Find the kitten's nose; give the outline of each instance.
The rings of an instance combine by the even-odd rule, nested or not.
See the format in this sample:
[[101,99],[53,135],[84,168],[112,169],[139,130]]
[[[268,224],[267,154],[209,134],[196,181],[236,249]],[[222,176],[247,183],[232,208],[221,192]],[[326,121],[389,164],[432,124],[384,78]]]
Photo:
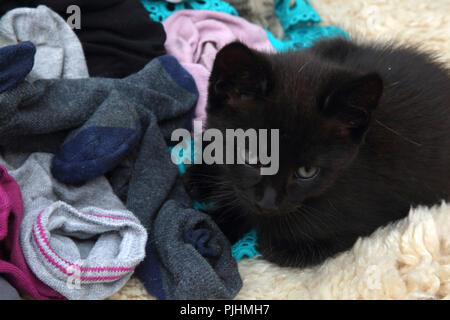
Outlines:
[[276,209],[276,201],[277,193],[273,187],[269,186],[268,186],[264,189],[264,193],[260,200],[257,200],[256,203],[261,209],[266,209],[271,210]]

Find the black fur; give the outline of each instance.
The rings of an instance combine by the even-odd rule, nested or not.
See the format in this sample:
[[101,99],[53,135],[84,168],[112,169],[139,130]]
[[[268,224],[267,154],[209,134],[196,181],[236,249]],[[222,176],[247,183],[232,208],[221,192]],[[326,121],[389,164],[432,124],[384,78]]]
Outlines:
[[[223,131],[227,128],[279,128],[281,133],[280,148],[280,170],[275,176],[260,176],[259,168],[246,165],[194,165],[189,168],[186,178],[188,188],[193,196],[205,201],[210,200],[215,204],[210,213],[231,241],[235,241],[252,227],[259,231],[259,249],[265,258],[283,266],[306,266],[316,264],[337,253],[350,248],[359,237],[369,235],[379,227],[406,216],[410,208],[419,205],[433,205],[450,198],[450,72],[431,57],[412,48],[374,45],[358,45],[345,40],[336,39],[320,41],[308,50],[274,54],[256,52],[239,43],[229,44],[218,53],[210,79],[207,128],[217,128]],[[316,178],[309,180],[295,179],[294,172],[303,165],[320,167],[320,171]],[[276,195],[271,207],[263,207],[256,205],[267,193],[268,187]]]

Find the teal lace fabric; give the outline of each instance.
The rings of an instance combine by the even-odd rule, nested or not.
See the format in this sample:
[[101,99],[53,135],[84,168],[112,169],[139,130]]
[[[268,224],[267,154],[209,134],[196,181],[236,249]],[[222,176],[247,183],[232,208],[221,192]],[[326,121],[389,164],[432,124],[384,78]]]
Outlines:
[[[348,34],[339,27],[331,26],[319,26],[322,20],[316,11],[313,9],[308,0],[275,0],[274,10],[284,30],[284,39],[277,39],[270,31],[266,29],[267,34],[270,41],[276,50],[280,52],[288,50],[293,50],[306,48],[312,45],[316,41],[322,38],[329,37],[340,37],[349,38]],[[164,0],[140,0],[149,13],[151,19],[162,22],[169,16],[176,11],[185,9],[204,10],[212,10],[238,16],[237,10],[227,2],[219,0],[185,0],[180,3],[170,3]]]
[[322,20],[315,10],[313,9],[308,0],[275,0],[275,13],[279,20],[285,31],[285,35],[283,39],[278,39],[266,29],[268,37],[275,49],[280,52],[288,50],[302,49],[310,46],[317,40],[328,37],[340,37],[349,38],[348,34],[339,27],[331,26],[319,26]]
[[301,49],[306,48],[310,46],[316,41],[323,38],[339,37],[348,38],[348,36],[341,28],[333,26],[318,26],[314,25],[312,26],[300,26],[286,33],[285,40],[281,40],[276,38],[270,31],[266,30],[269,39],[274,48],[279,52],[290,50]]
[[280,23],[286,31],[290,30],[300,25],[305,25],[309,23],[319,23],[322,21],[318,14],[311,6],[308,0],[275,0],[275,13],[279,19]]
[[245,257],[252,258],[261,254],[256,250],[258,241],[257,235],[257,231],[254,229],[250,231],[250,232],[243,236],[243,238],[236,242],[232,247],[232,256],[238,261]]
[[149,13],[151,19],[157,21],[162,22],[173,13],[179,10],[187,9],[202,10],[209,10],[222,12],[230,14],[236,16],[238,15],[237,11],[229,4],[227,2],[218,0],[186,0],[180,3],[170,3],[163,0],[141,0],[141,2],[146,9]]

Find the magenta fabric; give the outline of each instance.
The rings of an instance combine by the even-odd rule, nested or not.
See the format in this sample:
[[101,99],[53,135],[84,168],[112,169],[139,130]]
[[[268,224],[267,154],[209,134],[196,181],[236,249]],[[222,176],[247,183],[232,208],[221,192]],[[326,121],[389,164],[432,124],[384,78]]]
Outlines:
[[65,299],[64,297],[38,280],[27,266],[19,242],[20,227],[23,214],[23,204],[20,190],[17,184],[4,167],[0,166],[0,275],[9,281],[9,283],[22,293],[26,294],[32,298],[41,300],[56,299]]
[[206,120],[206,112],[208,80],[216,54],[222,47],[231,42],[239,40],[251,48],[262,51],[271,52],[276,52],[268,39],[266,31],[260,26],[251,23],[242,18],[225,13],[206,10],[180,10],[170,15],[163,23],[164,28],[167,36],[165,46],[167,53],[173,55],[192,76],[195,80],[199,93],[194,120]]

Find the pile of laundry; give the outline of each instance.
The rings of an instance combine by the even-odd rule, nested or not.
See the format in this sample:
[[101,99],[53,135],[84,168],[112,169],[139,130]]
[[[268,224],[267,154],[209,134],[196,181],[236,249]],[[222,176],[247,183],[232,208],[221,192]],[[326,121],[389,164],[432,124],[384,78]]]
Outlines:
[[[179,128],[191,129],[193,119],[204,120],[208,77],[217,51],[229,42],[239,40],[256,49],[271,52],[307,47],[323,36],[347,36],[340,28],[320,26],[320,18],[307,1],[186,0],[182,1],[114,0],[4,0],[0,7],[0,299],[105,299],[121,289],[135,272],[149,293],[160,299],[231,299],[243,287],[236,261],[246,255],[241,252],[232,252],[232,246],[207,214],[195,209],[183,186],[177,166],[171,162],[169,149],[171,132]],[[238,243],[234,248],[248,250],[250,257],[255,245]],[[78,27],[68,20],[80,19]],[[68,7],[79,9],[79,17]]]

